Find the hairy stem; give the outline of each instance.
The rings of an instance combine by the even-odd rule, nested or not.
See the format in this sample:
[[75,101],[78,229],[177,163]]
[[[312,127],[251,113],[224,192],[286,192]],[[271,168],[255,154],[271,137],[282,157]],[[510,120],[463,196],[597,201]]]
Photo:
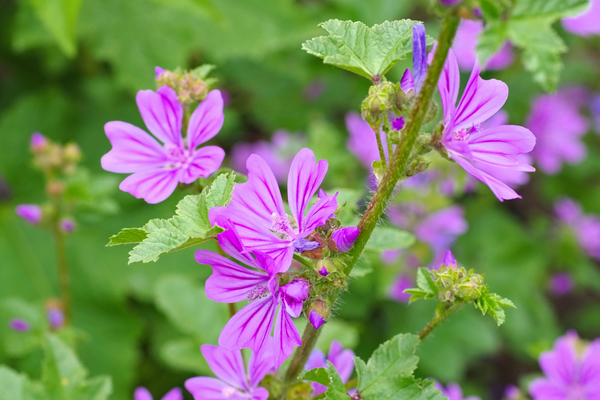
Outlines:
[[437,308],[434,316],[431,321],[427,324],[419,334],[419,339],[422,340],[430,334],[439,324],[465,304],[466,303],[462,301],[458,301],[446,308],[442,305]]
[[381,165],[387,166],[387,163],[380,134],[380,127],[375,124],[370,124],[371,127],[375,134],[376,139],[378,147],[381,163]]
[[[445,62],[450,47],[453,41],[460,20],[451,9],[445,16],[438,41],[437,49],[422,88],[405,129],[405,133],[390,159],[389,167],[358,226],[360,233],[351,251],[351,257],[344,272],[348,276],[363,250],[384,210],[394,188],[407,166],[411,152],[414,146]],[[285,376],[286,386],[282,392],[285,397],[286,387],[295,379],[304,366],[315,344],[320,330],[315,330],[312,324],[308,323],[302,337],[302,346],[296,349],[294,356]],[[385,158],[379,133],[379,127],[376,128],[376,134],[380,155],[385,163]]]
[[65,324],[69,324],[71,320],[71,304],[70,283],[65,244],[65,234],[60,226],[60,215],[57,206],[52,223],[52,228],[55,239],[55,244],[58,270],[60,290],[61,303],[65,318]]
[[403,135],[393,155],[390,160],[390,164],[380,184],[358,226],[360,233],[351,251],[352,259],[349,263],[345,272],[347,276],[358,259],[385,209],[387,203],[399,179],[405,170],[422,124],[446,59],[460,20],[451,10],[444,19],[438,41],[438,46],[421,91],[418,96]]

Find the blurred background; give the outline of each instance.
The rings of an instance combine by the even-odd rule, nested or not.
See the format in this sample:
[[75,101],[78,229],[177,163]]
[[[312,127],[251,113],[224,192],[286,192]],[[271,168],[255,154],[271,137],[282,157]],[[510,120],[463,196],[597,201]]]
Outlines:
[[[224,166],[244,172],[245,157],[252,152],[270,155],[283,171],[299,148],[307,146],[330,163],[324,189],[342,189],[351,206],[346,223],[355,222],[373,185],[368,158],[355,146],[365,128],[352,121],[371,82],[330,66],[301,50],[302,42],[324,33],[317,24],[330,18],[358,20],[370,25],[403,17],[425,21],[428,35],[437,36],[438,19],[427,11],[425,0],[79,0],[57,1],[0,0],[0,363],[39,380],[43,352],[33,332],[22,332],[10,327],[12,318],[37,319],[60,296],[53,234],[16,216],[18,204],[45,204],[45,178],[34,168],[29,138],[37,131],[56,143],[77,143],[82,153],[81,167],[74,179],[78,209],[70,214],[76,225],[65,241],[71,280],[73,318],[67,334],[89,376],[111,375],[114,400],[131,399],[135,386],[145,386],[158,398],[190,377],[211,374],[197,347],[204,343],[214,343],[227,319],[227,306],[207,301],[202,284],[212,271],[194,261],[192,248],[165,256],[155,263],[127,265],[129,247],[105,247],[109,237],[125,227],[140,227],[151,218],[169,218],[185,192],[176,192],[162,204],[150,205],[117,189],[122,176],[101,170],[100,157],[111,149],[103,129],[105,122],[117,120],[144,127],[135,102],[136,91],[156,88],[154,67],[190,69],[208,63],[217,66],[210,76],[219,79],[214,86],[226,92],[225,125],[213,142],[227,150]],[[555,27],[568,46],[558,93],[550,98],[523,68],[518,50],[512,49],[509,59],[483,76],[506,81],[511,91],[504,110],[510,123],[528,126],[538,138],[539,152],[532,154],[538,171],[514,185],[523,199],[500,203],[486,186],[469,181],[457,166],[434,158],[427,179],[401,187],[388,213],[389,224],[416,232],[416,242],[409,248],[370,253],[336,309],[336,320],[328,325],[319,345],[324,351],[335,338],[365,360],[384,341],[401,332],[418,332],[430,318],[434,305],[421,301],[408,306],[399,288],[410,286],[417,266],[431,266],[449,246],[460,264],[484,274],[491,290],[512,300],[518,308],[507,310],[507,322],[500,328],[473,309],[460,310],[421,345],[418,375],[446,382],[459,382],[466,393],[499,400],[508,384],[521,384],[524,377],[539,373],[537,357],[570,328],[589,341],[600,336],[600,221],[594,214],[600,214],[600,108],[595,97],[600,91],[600,37],[573,35],[558,22]],[[394,67],[387,79],[398,81],[410,63],[407,59]],[[462,76],[464,87],[469,69]]]

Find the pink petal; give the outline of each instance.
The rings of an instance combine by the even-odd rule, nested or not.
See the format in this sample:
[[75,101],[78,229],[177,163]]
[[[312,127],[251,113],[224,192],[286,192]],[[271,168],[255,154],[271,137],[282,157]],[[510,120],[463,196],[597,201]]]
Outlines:
[[222,381],[214,378],[206,377],[197,377],[186,380],[185,385],[186,389],[192,394],[195,400],[247,400],[246,396],[238,392],[234,392],[235,388],[234,388]]
[[336,199],[337,193],[334,195],[328,195],[326,194],[319,199],[309,210],[306,216],[304,229],[300,231],[300,236],[306,236],[313,232],[318,226],[324,225],[337,209],[338,204]]
[[141,129],[128,123],[117,121],[112,121],[105,124],[105,131],[108,138],[112,145],[112,149],[102,157],[101,162],[102,168],[110,172],[123,173],[131,173],[151,169],[159,168],[170,162],[161,145],[150,135]]
[[317,165],[314,154],[309,148],[302,148],[295,157],[292,163],[288,177],[288,200],[291,211],[298,224],[300,233],[305,230],[304,214],[306,207],[320,186],[327,172],[328,164],[326,160],[320,160]]
[[251,400],[267,400],[269,396],[267,389],[261,387],[257,387],[259,388],[254,389]]
[[188,184],[193,182],[200,177],[206,178],[218,170],[221,165],[225,155],[225,153],[223,149],[217,146],[206,146],[195,151],[193,160],[189,167],[184,169],[180,169],[178,179],[180,182]]
[[287,312],[283,312],[284,307],[282,305],[279,309],[275,323],[274,337],[275,351],[275,366],[278,370],[281,365],[292,353],[294,349],[294,346],[301,346],[301,338],[290,316]]
[[346,383],[350,377],[354,368],[354,352],[348,349],[344,349],[340,343],[336,339],[331,343],[330,350],[328,356],[328,360],[332,362],[341,378],[344,383]]
[[508,86],[503,82],[495,79],[485,80],[479,77],[481,69],[476,65],[474,67],[453,119],[454,130],[464,129],[468,129],[485,121],[491,117],[499,111],[505,103],[508,96]]
[[153,400],[153,398],[149,391],[146,388],[142,387],[137,387],[134,393],[134,400]]
[[233,303],[248,300],[250,293],[259,285],[264,285],[265,292],[269,278],[266,274],[243,267],[236,263],[220,255],[210,251],[201,249],[196,251],[195,257],[198,263],[209,265],[213,268],[213,274],[207,279],[205,287],[207,297],[214,301],[226,303]]
[[274,349],[273,342],[274,338],[270,337],[266,339],[265,348],[260,358],[257,353],[253,353],[249,360],[248,369],[248,374],[251,387],[256,387],[267,374],[276,371],[274,364],[274,357],[273,353]]
[[180,144],[182,142],[181,127],[183,116],[183,108],[177,99],[177,95],[171,87],[167,86],[162,86],[157,92],[146,90],[139,91],[136,97],[137,104],[145,124],[149,131],[157,138],[164,143]]
[[251,302],[235,314],[229,321],[223,329],[219,338],[219,345],[232,350],[245,348],[249,348],[256,352],[260,351],[266,339],[270,334],[277,304],[274,300],[273,296],[270,295],[264,298],[255,300]]
[[137,198],[142,198],[147,202],[153,204],[161,202],[170,196],[177,186],[178,182],[176,178],[177,170],[166,170],[153,170],[134,173],[121,182],[120,189],[131,194]]
[[212,90],[202,102],[198,106],[194,111],[190,119],[187,133],[187,137],[189,141],[189,147],[193,149],[212,138],[219,132],[222,127],[224,119],[223,108],[223,100],[220,90]]
[[407,93],[411,90],[414,90],[414,83],[412,73],[411,71],[408,67],[404,72],[402,77],[401,79],[400,86],[403,92]]
[[584,353],[581,365],[580,376],[580,383],[585,386],[595,383],[600,388],[600,339],[597,339],[590,343]]
[[183,400],[183,397],[182,392],[180,388],[174,388],[167,393],[163,396],[162,400]]
[[488,186],[500,201],[518,198],[522,198],[516,192],[507,185],[494,177],[474,167],[470,162],[459,155],[452,155],[452,159],[453,159],[470,174]]
[[539,378],[534,380],[529,387],[529,392],[533,399],[534,400],[564,400],[568,398],[567,394],[568,392],[561,385],[556,382],[551,381],[543,378]]
[[460,82],[460,74],[458,64],[454,52],[450,49],[438,83],[438,88],[440,95],[444,116],[443,122],[445,126],[448,126],[455,111]]
[[244,245],[240,237],[236,227],[229,219],[221,215],[216,220],[217,225],[226,230],[216,236],[220,247],[226,254],[241,262],[243,264],[264,270],[264,267],[255,260],[249,250]]
[[233,351],[222,347],[210,345],[201,345],[201,351],[214,374],[220,379],[232,386],[239,388],[246,388],[247,386],[246,373],[243,358],[240,350]]
[[536,141],[535,136],[527,129],[521,126],[507,125],[487,129],[473,134],[468,139],[469,149],[474,160],[487,163],[495,166],[506,167],[510,167],[524,171],[535,171],[533,167],[519,162],[517,155],[530,152],[535,145]]
[[557,340],[552,351],[542,353],[539,359],[540,366],[545,375],[551,379],[563,385],[569,385],[576,381],[576,351],[570,337],[566,336]]

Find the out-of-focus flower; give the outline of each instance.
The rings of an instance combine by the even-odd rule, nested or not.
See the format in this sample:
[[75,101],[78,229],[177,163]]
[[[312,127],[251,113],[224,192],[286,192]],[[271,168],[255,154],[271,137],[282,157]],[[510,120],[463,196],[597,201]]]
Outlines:
[[551,277],[550,282],[550,289],[555,295],[562,296],[567,294],[571,292],[573,288],[573,280],[570,274],[566,273],[556,273]]
[[[479,21],[462,19],[456,34],[452,48],[455,54],[460,69],[464,71],[470,71],[476,63],[476,49],[479,36],[483,31],[483,21]],[[507,41],[502,46],[499,51],[490,58],[485,65],[485,69],[492,70],[501,70],[511,65],[514,59],[513,49],[511,44]]]
[[309,101],[316,101],[323,93],[325,89],[326,85],[324,80],[319,79],[315,79],[306,87],[303,93],[304,98]]
[[600,95],[596,95],[592,100],[590,106],[591,113],[595,123],[595,129],[597,133],[600,133]]
[[461,206],[455,205],[435,212],[431,214],[416,225],[415,230],[416,237],[421,241],[429,244],[434,254],[434,260],[433,265],[437,265],[443,255],[456,239],[459,236],[467,231],[468,225],[464,217],[464,211]]
[[580,205],[571,199],[567,198],[562,198],[557,201],[555,205],[555,212],[559,221],[564,223],[572,229],[581,247],[589,256],[600,260],[600,217],[596,215],[587,215],[583,214]]
[[360,232],[357,227],[346,227],[335,230],[332,235],[332,239],[336,244],[338,251],[343,253],[349,251],[352,247],[358,236]]
[[542,353],[539,359],[540,366],[546,377],[536,379],[529,385],[529,392],[534,400],[600,400],[600,339],[595,340],[585,347],[579,340],[577,333],[571,331],[555,342],[554,348],[550,351]]
[[189,184],[201,177],[207,177],[219,168],[224,157],[224,150],[216,146],[198,147],[216,135],[222,127],[224,117],[222,96],[218,90],[211,91],[195,110],[190,118],[186,138],[182,137],[183,106],[178,100],[177,95],[171,87],[163,86],[156,92],[148,90],[139,91],[136,98],[139,110],[148,129],[154,137],[139,128],[128,123],[117,121],[108,122],[105,126],[106,134],[113,147],[111,151],[102,157],[101,162],[105,170],[118,173],[133,173],[120,184],[120,189],[145,200],[149,203],[157,203],[166,199],[175,189],[179,182]]
[[508,88],[505,83],[497,80],[484,80],[479,76],[480,68],[476,63],[460,101],[456,106],[460,81],[460,75],[457,62],[452,50],[450,50],[438,85],[443,108],[443,124],[445,128],[442,137],[442,142],[450,158],[454,160],[470,174],[486,184],[500,201],[521,197],[504,182],[484,171],[480,166],[531,172],[534,168],[519,161],[518,155],[530,152],[535,144],[535,137],[529,130],[521,126],[505,125],[484,129],[480,125],[497,113],[504,104],[508,96]]
[[389,295],[391,299],[404,303],[408,303],[411,296],[412,295],[408,293],[404,293],[404,290],[414,287],[414,280],[410,276],[405,274],[400,274],[395,280],[392,284],[389,291]]
[[319,199],[312,207],[308,208],[310,202],[326,175],[328,164],[326,160],[320,160],[317,165],[313,151],[305,147],[298,152],[292,163],[289,173],[287,189],[289,205],[292,215],[287,214],[277,182],[271,169],[265,160],[256,154],[251,155],[247,161],[248,179],[246,183],[236,185],[229,205],[225,207],[215,207],[210,210],[209,217],[211,224],[215,224],[218,218],[224,216],[234,224],[245,246],[251,251],[257,250],[265,253],[275,260],[278,266],[285,269],[279,272],[284,272],[290,267],[294,251],[300,246],[305,247],[306,238],[318,227],[323,225],[337,209],[336,195],[320,194]]
[[[137,387],[134,393],[134,400],[153,400],[153,398],[149,391],[144,387]],[[180,388],[174,388],[164,395],[161,400],[183,400],[182,392]]]
[[306,143],[306,138],[300,134],[292,134],[286,131],[281,130],[275,132],[270,142],[264,141],[259,141],[251,143],[245,142],[241,142],[234,145],[231,152],[231,161],[233,169],[242,173],[247,174],[246,162],[250,155],[256,154],[265,160],[273,172],[273,173],[279,184],[285,184],[291,164],[295,155]]
[[[277,369],[293,351],[294,346],[301,346],[301,338],[292,320],[301,314],[304,302],[309,296],[309,284],[302,280],[295,280],[283,286],[279,286],[279,272],[285,272],[289,266],[284,267],[265,253],[256,250],[251,252],[246,248],[237,232],[236,226],[230,221],[222,217],[217,221],[226,231],[217,235],[219,245],[227,254],[250,268],[245,267],[209,250],[197,250],[195,256],[197,262],[212,266],[213,273],[206,282],[206,296],[212,300],[225,303],[233,303],[243,301],[250,302],[232,317],[223,329],[219,338],[219,345],[231,350],[249,348],[261,355],[269,343],[273,347],[272,352]],[[274,326],[273,340],[269,340]]]
[[[327,358],[324,353],[317,349],[313,350],[309,357],[305,366],[305,370],[308,370],[316,368],[327,368],[327,361],[330,361],[336,369],[343,383],[346,383],[350,377],[354,368],[354,351],[344,348],[338,341],[334,340],[331,344]],[[313,391],[312,395],[316,396],[326,392],[327,387],[323,385],[314,382],[312,383]]]
[[[375,134],[367,122],[363,120],[359,114],[355,112],[351,112],[346,115],[345,121],[349,133],[349,137],[346,143],[348,150],[355,155],[367,170],[371,171],[373,162],[380,160],[379,152],[376,139]],[[386,143],[386,135],[381,129],[379,133],[383,144]],[[387,160],[389,158],[387,152],[387,146],[382,146]]]
[[545,94],[534,99],[532,108],[526,122],[526,126],[532,131],[537,140],[536,146],[531,153],[541,170],[548,174],[554,174],[560,171],[563,163],[575,164],[581,162],[586,157],[586,147],[581,141],[581,137],[587,132],[589,125],[587,119],[580,114],[579,110],[583,105],[588,97],[586,89],[579,87],[561,88],[555,95]]
[[63,311],[58,308],[49,308],[47,311],[47,317],[50,324],[53,329],[57,329],[62,327],[64,324],[65,319]]
[[60,221],[60,228],[65,232],[69,233],[74,231],[76,226],[75,221],[71,218],[65,218]]
[[506,387],[504,394],[504,398],[508,400],[517,400],[521,398],[522,394],[520,390],[517,386],[513,385],[510,385]]
[[15,211],[18,216],[22,218],[29,223],[35,225],[39,223],[42,219],[43,213],[42,215],[42,210],[38,205],[28,204],[22,204],[17,206]]
[[581,36],[600,35],[600,0],[590,0],[590,7],[583,13],[577,16],[563,19],[562,23],[565,29],[570,32]]
[[214,374],[218,378],[204,377],[197,377],[189,379],[185,382],[186,389],[193,395],[195,400],[223,400],[227,399],[238,400],[266,400],[270,394],[266,389],[258,386],[261,380],[270,372],[274,372],[272,354],[266,353],[259,359],[254,352],[249,361],[247,375],[242,355],[240,350],[232,351],[219,346],[201,345],[201,351]]
[[445,387],[436,381],[436,389],[440,390],[444,396],[445,396],[450,400],[480,400],[480,398],[475,396],[464,397],[461,387],[455,383],[450,383]]
[[458,4],[459,3],[463,1],[461,0],[439,0],[441,4],[442,3],[444,5],[450,6]]
[[36,132],[32,135],[30,142],[30,147],[33,152],[39,152],[43,150],[48,144],[48,141],[46,137],[40,133]]
[[21,332],[26,332],[30,330],[31,328],[30,324],[25,320],[20,318],[14,318],[16,319],[11,319],[9,322],[9,327],[13,330]]

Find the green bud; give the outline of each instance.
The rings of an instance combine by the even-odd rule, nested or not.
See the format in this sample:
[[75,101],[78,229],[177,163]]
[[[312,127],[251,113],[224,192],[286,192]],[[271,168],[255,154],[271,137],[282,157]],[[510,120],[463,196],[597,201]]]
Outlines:
[[429,107],[428,105],[427,111],[424,117],[423,124],[425,124],[435,119],[438,113],[439,108],[436,102],[432,100],[432,101],[429,102]]
[[374,123],[378,126],[383,118],[383,113],[392,109],[392,105],[396,104],[397,88],[398,84],[395,85],[390,82],[386,81],[377,85],[371,86],[369,89],[368,95],[363,101],[361,107],[361,115],[363,119],[371,124]]

